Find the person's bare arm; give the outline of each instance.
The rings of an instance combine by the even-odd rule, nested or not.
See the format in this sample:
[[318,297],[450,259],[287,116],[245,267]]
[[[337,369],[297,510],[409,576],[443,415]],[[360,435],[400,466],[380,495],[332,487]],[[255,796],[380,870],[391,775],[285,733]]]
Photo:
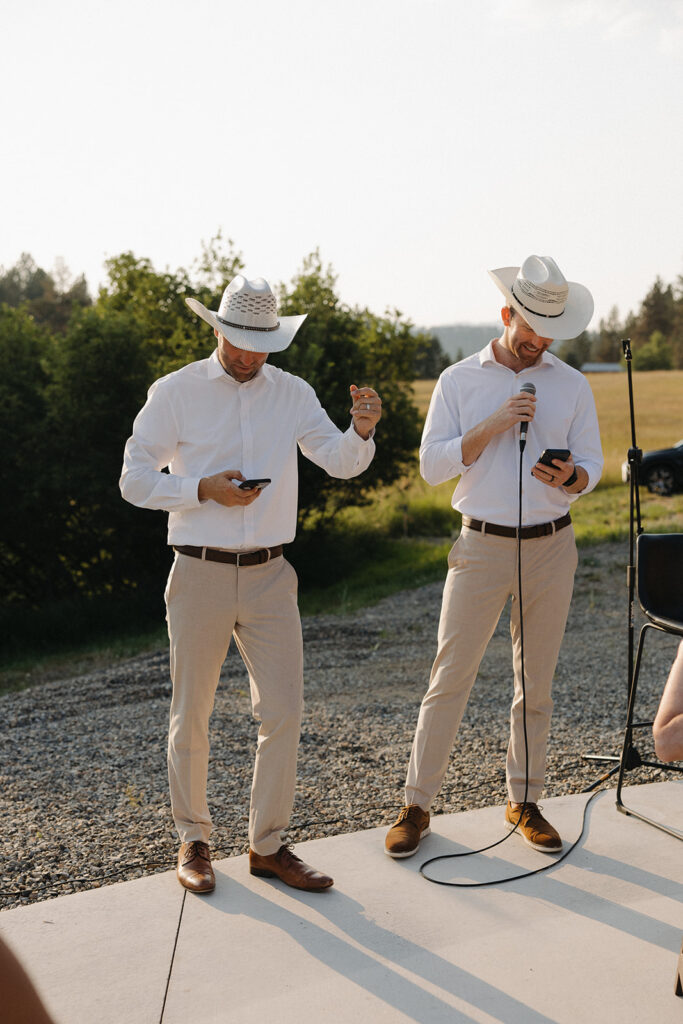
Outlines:
[[53,1020],[45,1008],[30,978],[16,956],[0,937],[0,989],[3,1004],[2,1021],[9,1024],[53,1024]]
[[462,461],[467,466],[472,465],[494,437],[519,423],[533,421],[536,399],[534,395],[520,392],[506,400],[493,414],[466,432],[462,439]]
[[656,754],[663,761],[683,760],[683,641],[679,647],[678,653],[670,671],[653,725],[653,733]]

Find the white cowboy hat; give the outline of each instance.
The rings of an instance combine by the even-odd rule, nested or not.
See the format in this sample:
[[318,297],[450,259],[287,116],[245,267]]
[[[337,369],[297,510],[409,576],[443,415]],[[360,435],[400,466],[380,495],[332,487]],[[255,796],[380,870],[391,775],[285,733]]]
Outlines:
[[211,311],[195,298],[185,298],[188,306],[237,348],[252,352],[280,352],[287,348],[308,314],[278,317],[277,302],[269,285],[262,277],[250,280],[239,274],[225,288],[218,311]]
[[514,307],[540,337],[548,337],[558,340],[574,339],[585,330],[593,314],[594,304],[592,296],[587,288],[575,282],[567,282],[553,258],[532,255],[525,260],[521,267],[506,267],[488,271],[495,284],[505,296],[508,306]]

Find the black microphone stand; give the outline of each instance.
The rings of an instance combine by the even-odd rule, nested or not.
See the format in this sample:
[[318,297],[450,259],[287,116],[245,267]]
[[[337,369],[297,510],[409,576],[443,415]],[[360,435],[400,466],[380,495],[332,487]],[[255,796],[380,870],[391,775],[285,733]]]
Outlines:
[[[630,704],[630,699],[634,665],[634,611],[636,578],[635,567],[635,541],[637,536],[643,532],[639,493],[639,469],[642,458],[642,450],[636,445],[636,438],[630,339],[623,339],[622,344],[627,370],[631,432],[631,446],[628,451],[630,496],[629,509],[629,559],[627,567],[628,609],[627,686],[627,711]],[[621,756],[584,754],[583,759],[599,762],[612,763],[613,767],[581,792],[589,792],[621,770]],[[647,767],[662,768],[662,762],[643,760],[636,746],[628,744],[623,768],[626,771],[643,766]]]

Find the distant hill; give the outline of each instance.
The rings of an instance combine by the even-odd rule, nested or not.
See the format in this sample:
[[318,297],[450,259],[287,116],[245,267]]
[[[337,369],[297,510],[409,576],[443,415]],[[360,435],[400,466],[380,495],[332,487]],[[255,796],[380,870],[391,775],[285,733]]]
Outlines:
[[490,324],[455,324],[430,327],[425,329],[437,337],[443,350],[454,361],[460,349],[463,357],[470,355],[486,346],[491,339],[499,336],[501,325],[494,323]]
[[[437,337],[442,348],[449,357],[454,361],[460,350],[464,358],[485,347],[491,339],[499,337],[502,330],[502,324],[498,322],[489,324],[456,324],[436,326],[427,328],[420,328]],[[552,342],[551,351],[555,352],[561,342]]]

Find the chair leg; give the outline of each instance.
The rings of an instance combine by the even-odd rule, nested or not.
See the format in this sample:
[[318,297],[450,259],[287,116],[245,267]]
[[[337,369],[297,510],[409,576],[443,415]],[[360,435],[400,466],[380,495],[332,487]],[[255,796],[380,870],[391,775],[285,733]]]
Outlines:
[[683,998],[683,943],[682,945],[678,961],[675,985],[675,995]]
[[629,692],[627,719],[624,740],[617,785],[616,798],[616,803],[619,810],[624,808],[621,798],[622,785],[625,771],[637,766],[638,762],[634,762],[632,756],[632,728],[638,680],[644,644],[645,632],[651,623],[645,623],[642,627],[640,632],[637,655],[632,679]]
[[626,815],[631,816],[653,826],[679,840],[683,840],[683,833],[664,824],[649,818],[632,808],[626,807],[621,798],[621,793],[624,775],[627,770],[644,765],[655,767],[667,768],[668,766],[658,762],[642,761],[637,749],[633,745],[633,721],[638,681],[644,644],[645,632],[648,628],[659,630],[663,628],[654,623],[646,622],[641,629],[636,660],[629,694],[627,719],[616,794],[616,804],[617,810]]

